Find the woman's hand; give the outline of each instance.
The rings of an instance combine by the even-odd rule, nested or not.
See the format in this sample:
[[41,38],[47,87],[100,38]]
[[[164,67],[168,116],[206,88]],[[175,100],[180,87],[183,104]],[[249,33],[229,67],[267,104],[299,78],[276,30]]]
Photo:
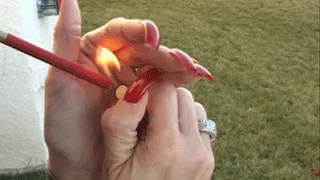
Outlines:
[[115,89],[119,84],[129,85],[136,79],[139,74],[150,67],[154,67],[164,73],[164,80],[173,82],[177,85],[191,83],[196,81],[202,76],[206,77],[210,79],[211,75],[202,66],[195,64],[193,59],[183,52],[179,50],[172,50],[163,46],[159,47],[159,35],[157,27],[151,21],[130,20],[119,18],[112,20],[105,25],[81,37],[81,26],[80,13],[77,0],[64,0],[61,5],[60,14],[55,28],[54,43],[54,53],[68,60],[76,62],[93,71],[98,72],[102,72],[97,65],[96,58],[97,47],[102,46],[113,51],[117,56],[121,65],[120,70],[109,67],[108,71],[104,69],[103,73],[110,72],[110,74],[106,74],[113,80],[113,86],[106,90],[84,81],[51,66],[46,79],[45,90],[45,140],[47,144],[49,153],[49,169],[59,180],[68,179],[97,179],[101,177],[101,172],[105,151],[104,137],[101,128],[100,121],[103,111],[112,106],[116,99],[114,95]]
[[[174,85],[170,83],[163,82],[152,85],[149,90],[137,104],[129,103],[123,100],[119,100],[116,104],[105,112],[102,118],[102,123],[105,140],[105,145],[106,155],[104,165],[104,179],[113,180],[131,179],[148,180],[174,180],[178,179],[189,180],[209,180],[214,170],[214,160],[209,135],[204,133],[199,132],[198,121],[207,120],[206,112],[201,104],[195,103],[191,93],[187,90],[183,88],[176,89]],[[145,112],[146,107],[148,112],[148,124],[145,136],[139,140],[137,136],[137,128]]]

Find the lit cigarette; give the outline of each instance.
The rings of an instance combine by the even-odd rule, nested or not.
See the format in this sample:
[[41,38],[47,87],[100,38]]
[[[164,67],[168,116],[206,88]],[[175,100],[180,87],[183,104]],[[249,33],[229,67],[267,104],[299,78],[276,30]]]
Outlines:
[[14,35],[1,30],[0,31],[0,42],[15,49],[31,56],[43,62],[47,63],[68,73],[78,77],[89,82],[106,89],[111,85],[112,81],[107,77],[103,76],[84,67],[76,63],[63,59],[52,53],[46,50],[32,44]]

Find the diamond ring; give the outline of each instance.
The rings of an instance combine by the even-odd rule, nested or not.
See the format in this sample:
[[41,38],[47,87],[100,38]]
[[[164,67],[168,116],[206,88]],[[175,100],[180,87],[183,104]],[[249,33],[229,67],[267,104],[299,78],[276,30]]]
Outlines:
[[207,133],[210,137],[211,142],[215,140],[217,135],[217,131],[216,124],[214,121],[210,120],[202,120],[204,121],[199,121],[199,128],[200,132],[202,132]]

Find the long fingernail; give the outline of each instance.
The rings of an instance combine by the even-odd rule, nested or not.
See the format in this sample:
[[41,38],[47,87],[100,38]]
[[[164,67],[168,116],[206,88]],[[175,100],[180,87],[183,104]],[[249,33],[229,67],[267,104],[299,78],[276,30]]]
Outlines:
[[141,22],[145,25],[146,33],[146,37],[145,37],[147,42],[153,46],[154,48],[158,49],[160,44],[160,38],[159,31],[157,27],[152,21],[148,20],[142,20]]
[[196,59],[192,58],[193,63],[195,64],[199,64],[199,63]]
[[195,66],[197,74],[202,77],[204,77],[208,79],[210,81],[214,81],[214,77],[212,75],[207,69],[202,66],[198,64],[195,65]]
[[155,82],[156,80],[161,79],[161,72],[155,69],[150,69],[150,70],[144,73],[140,76],[139,76],[137,80],[133,82],[133,83],[127,90],[125,95],[124,96],[124,100],[131,103],[136,103],[140,100],[147,90],[149,86]]
[[173,50],[169,51],[169,54],[172,56],[181,64],[188,70],[191,70],[196,72],[195,65],[195,64],[190,56],[189,56],[184,52],[178,49],[171,49]]

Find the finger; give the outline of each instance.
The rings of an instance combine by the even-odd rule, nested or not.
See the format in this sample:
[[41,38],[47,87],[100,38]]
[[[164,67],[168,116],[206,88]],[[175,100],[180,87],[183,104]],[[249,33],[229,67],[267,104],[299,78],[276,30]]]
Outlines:
[[81,21],[80,12],[77,0],[69,0],[67,1],[62,1],[61,3],[61,7],[56,25],[55,24],[54,41],[54,50],[55,54],[68,60],[76,61],[78,59],[80,47],[81,29]]
[[180,132],[183,134],[188,135],[192,135],[196,133],[194,132],[198,133],[198,129],[196,112],[194,104],[194,100],[192,94],[187,89],[183,88],[178,88],[177,90],[178,110],[178,115]]
[[[205,147],[208,151],[208,162],[206,170],[205,168],[204,171],[203,178],[201,179],[210,179],[212,175],[212,173],[215,167],[215,160],[209,135],[206,133],[200,132],[199,130],[200,134],[200,135]],[[207,114],[205,109],[200,103],[196,102],[195,105],[196,112],[198,121],[207,120]],[[197,127],[199,128],[198,125]]]
[[201,78],[205,78],[210,81],[214,81],[214,79],[210,72],[205,68],[202,66],[198,64],[196,64],[195,67],[197,72],[191,71],[184,71],[173,73],[168,73],[163,75],[163,79],[166,81],[171,82],[177,84],[190,84],[195,82],[201,79]]
[[[163,73],[162,78],[166,82],[175,84],[176,87],[179,87],[184,84],[191,84],[196,82],[201,79],[201,76],[191,71],[181,71],[183,72],[169,73]],[[135,70],[135,74],[138,76],[148,70],[152,68],[154,68],[153,67],[149,65],[145,65]],[[205,77],[210,80],[212,79],[210,78],[209,78]],[[197,64],[196,66],[198,66]]]
[[138,76],[151,69],[155,67],[152,66],[150,65],[146,65],[139,68],[136,68],[135,71],[136,75]]
[[178,49],[169,49],[168,47],[164,46],[160,46],[159,50],[157,51],[151,50],[148,56],[148,62],[149,62],[160,69],[161,69],[166,72],[177,72],[181,71],[190,70],[195,72],[194,68],[195,64],[190,56],[184,52]]
[[151,21],[147,20],[139,20],[120,18],[115,18],[103,26],[89,33],[84,36],[84,40],[82,46],[82,50],[85,51],[88,56],[93,57],[95,56],[96,46],[100,45],[114,52],[124,47],[129,44],[145,44],[158,48],[159,44],[159,34],[157,26]]
[[186,69],[182,63],[171,55],[170,54],[170,50],[168,47],[164,46],[161,45],[158,50],[142,44],[139,45],[129,46],[128,46],[120,50],[115,52],[116,55],[120,61],[134,68],[140,67],[146,65],[151,65],[156,68],[163,71],[168,72],[175,72],[182,71]]
[[117,166],[125,162],[132,154],[135,147],[137,143],[137,132],[136,130],[145,112],[148,100],[148,93],[145,93],[141,100],[135,104],[126,102],[122,98],[113,106],[104,112],[101,120],[102,128],[104,136],[105,144],[106,157],[106,161],[109,166]]
[[[81,31],[81,23],[80,12],[77,0],[70,0],[66,1],[61,1],[61,8],[59,12],[59,16],[54,29],[54,35],[53,52],[58,56],[71,61],[77,62],[79,54],[80,41]],[[46,87],[51,86],[49,87],[55,87],[57,88],[62,87],[71,81],[74,77],[63,71],[53,66],[50,66],[47,76],[46,81]],[[49,88],[54,89],[56,88]]]
[[[207,120],[207,115],[206,111],[202,105],[200,103],[196,102],[194,105],[196,110],[197,119],[198,121]],[[202,138],[204,144],[206,148],[210,151],[212,151],[212,147],[211,145],[210,136],[206,133],[200,132],[200,134]],[[197,128],[199,132],[199,126],[197,123]]]
[[186,70],[189,70],[197,73],[196,69],[196,65],[199,62],[184,52],[178,49],[169,49],[168,47],[161,45],[158,50],[153,48],[147,47],[144,45],[135,45],[133,46],[128,46],[115,52],[116,55],[120,61],[134,68],[146,65],[147,64],[157,68],[158,69],[167,72],[178,72]]
[[[141,45],[135,46],[129,46],[119,51],[115,52],[115,54],[121,62],[133,68],[139,68],[147,65],[152,66],[162,71],[167,73],[171,73],[176,74],[172,77],[170,76],[171,79],[175,81],[182,81],[182,84],[187,83],[185,84],[191,83],[197,81],[200,77],[204,77],[211,81],[214,80],[212,75],[207,69],[202,66],[193,58],[192,58],[180,50],[171,50],[164,46],[160,46],[158,51],[151,48],[147,48]],[[175,53],[179,55],[171,55]],[[187,78],[183,77],[187,76]]]
[[183,72],[172,73],[166,74],[163,75],[163,79],[168,82],[170,82],[176,84],[191,84],[196,82],[200,80],[202,78],[196,74],[192,72],[183,71]]
[[112,72],[113,76],[116,80],[116,81],[119,85],[123,85],[128,86],[135,80],[136,80],[138,76],[136,74],[134,70],[130,67],[126,65],[122,64],[120,70],[112,69]]
[[163,135],[168,132],[173,133],[178,133],[179,131],[178,123],[177,94],[176,90],[173,84],[169,83],[161,82],[163,83],[157,83],[150,87],[149,92],[149,97],[148,108],[149,125],[148,129],[151,134],[146,136],[157,136],[163,134]]
[[[175,85],[177,87],[179,87],[184,84],[191,84],[201,79],[201,76],[193,72],[187,71],[181,71],[183,72],[171,73],[163,73],[162,78],[165,82],[171,83]],[[119,72],[115,72],[114,74],[116,74],[117,78],[121,83],[126,85],[129,84],[134,81],[135,78],[153,67],[149,65],[144,66],[135,70],[133,70],[129,67],[122,68]]]

